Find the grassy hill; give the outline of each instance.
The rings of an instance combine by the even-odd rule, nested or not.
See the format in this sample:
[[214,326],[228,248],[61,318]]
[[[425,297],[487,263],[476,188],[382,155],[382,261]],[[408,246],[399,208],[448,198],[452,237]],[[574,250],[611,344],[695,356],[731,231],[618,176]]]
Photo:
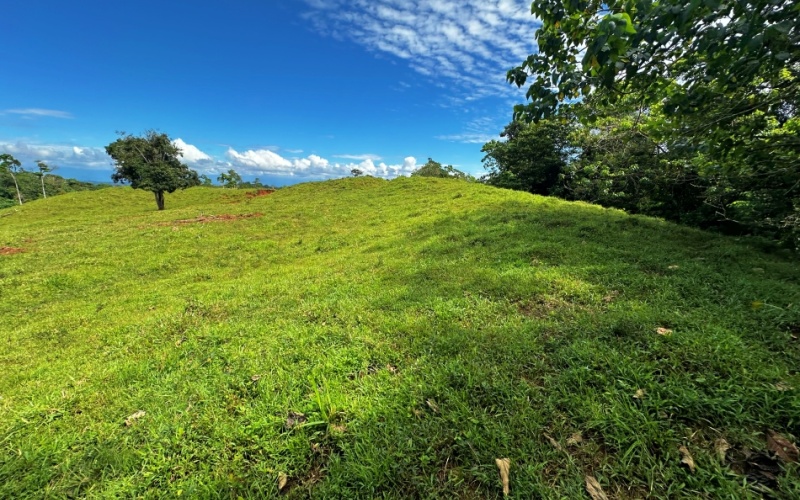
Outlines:
[[[777,498],[800,497],[797,464],[781,466],[767,450],[770,430],[792,441],[800,435],[800,269],[790,256],[770,255],[734,240],[623,212],[444,179],[404,178],[391,181],[362,178],[300,185],[257,197],[254,192],[197,188],[167,196],[167,211],[157,213],[151,194],[123,188],[68,194],[0,212],[0,498],[122,497],[261,498],[283,494],[293,498],[503,497],[495,458],[510,458],[511,498],[587,498],[585,476],[595,477],[608,495],[618,498],[758,498],[769,487]],[[681,463],[681,446],[692,455],[696,471]]]

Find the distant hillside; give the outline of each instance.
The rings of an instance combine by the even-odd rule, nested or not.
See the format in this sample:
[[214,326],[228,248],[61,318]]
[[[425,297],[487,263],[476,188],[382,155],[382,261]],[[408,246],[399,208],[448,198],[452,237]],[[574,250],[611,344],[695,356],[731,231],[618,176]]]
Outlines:
[[497,459],[509,459],[510,498],[588,498],[587,484],[613,498],[799,498],[800,492],[795,446],[800,432],[800,268],[791,255],[761,253],[757,245],[615,210],[447,179],[415,178],[354,178],[291,186],[274,192],[198,187],[168,195],[165,211],[157,212],[150,193],[124,188],[66,194],[0,212],[0,498],[274,498],[503,498]]
[[[45,190],[48,197],[71,192],[102,189],[109,185],[81,181],[74,179],[66,179],[58,175],[48,174],[44,177]],[[32,201],[43,197],[41,178],[32,172],[22,172],[16,176],[24,202]],[[0,208],[4,208],[18,204],[16,189],[11,174],[4,172],[0,172]]]

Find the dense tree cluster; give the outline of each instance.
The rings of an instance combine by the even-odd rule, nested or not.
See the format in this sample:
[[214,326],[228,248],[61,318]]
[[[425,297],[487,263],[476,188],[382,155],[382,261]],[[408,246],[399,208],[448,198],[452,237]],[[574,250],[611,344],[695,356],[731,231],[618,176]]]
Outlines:
[[493,141],[484,146],[487,181],[497,185],[593,202],[700,226],[718,228],[730,232],[768,236],[794,247],[800,247],[800,27],[800,4],[783,0],[663,0],[541,0],[534,3],[531,10],[543,23],[536,36],[540,50],[508,73],[509,82],[528,87],[528,104],[515,106],[514,121],[506,129],[507,142]]
[[40,160],[36,164],[36,170],[28,171],[21,162],[8,153],[2,153],[0,157],[0,209],[49,196],[62,194],[75,191],[91,190],[103,188],[104,185],[64,178],[52,173],[55,168]]

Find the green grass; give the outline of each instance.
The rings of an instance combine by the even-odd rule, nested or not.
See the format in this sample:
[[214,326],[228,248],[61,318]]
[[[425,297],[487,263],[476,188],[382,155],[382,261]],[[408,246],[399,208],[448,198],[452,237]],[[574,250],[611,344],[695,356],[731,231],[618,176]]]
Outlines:
[[[197,188],[167,196],[167,211],[157,212],[150,194],[125,188],[69,194],[0,211],[0,245],[26,250],[0,259],[0,498],[239,498],[276,497],[281,474],[289,480],[281,493],[292,498],[502,497],[495,458],[510,457],[512,498],[584,498],[584,475],[595,475],[607,493],[618,498],[760,498],[759,487],[715,455],[714,441],[724,437],[735,450],[764,450],[767,430],[800,437],[800,270],[791,256],[766,254],[755,245],[621,212],[444,179],[404,178],[392,181],[362,178],[299,185],[253,199],[243,191]],[[780,499],[800,497],[797,465],[788,465],[772,494]],[[264,214],[238,220],[179,224],[177,220],[221,214]],[[686,445],[698,466],[694,475],[680,465],[679,446]],[[147,414],[128,427],[125,418],[141,409]],[[580,431],[583,441],[567,445],[568,438]],[[656,328],[671,328],[671,336],[657,335]]]

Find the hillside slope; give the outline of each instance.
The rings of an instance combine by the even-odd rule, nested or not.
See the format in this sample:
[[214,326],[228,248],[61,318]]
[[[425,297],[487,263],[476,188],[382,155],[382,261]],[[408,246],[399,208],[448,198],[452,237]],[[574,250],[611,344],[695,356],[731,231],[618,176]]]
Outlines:
[[[125,188],[69,194],[0,212],[0,497],[270,497],[282,493],[294,498],[503,497],[495,459],[509,457],[512,498],[586,498],[585,476],[595,476],[607,493],[618,498],[748,498],[769,487],[779,498],[800,495],[796,463],[782,472],[767,450],[766,434],[773,430],[791,441],[800,434],[800,268],[787,257],[767,255],[730,239],[616,211],[444,179],[403,178],[391,181],[360,178],[299,185],[260,197],[251,192],[197,188],[167,196],[167,211],[157,212],[151,195]],[[681,445],[693,455],[695,472],[681,465]],[[723,438],[732,449],[718,454]]]

